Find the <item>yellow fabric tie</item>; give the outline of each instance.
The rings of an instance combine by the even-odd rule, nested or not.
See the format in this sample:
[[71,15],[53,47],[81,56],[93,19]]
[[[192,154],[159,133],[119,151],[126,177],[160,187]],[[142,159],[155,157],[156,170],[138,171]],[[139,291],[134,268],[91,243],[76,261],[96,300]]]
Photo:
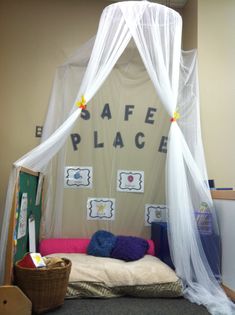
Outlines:
[[84,96],[85,95],[82,95],[81,100],[76,102],[76,106],[77,106],[83,110],[84,109],[86,109],[86,100]]
[[178,111],[177,111],[175,112],[174,113],[172,119],[171,117],[171,122],[174,122],[180,118],[180,115]]

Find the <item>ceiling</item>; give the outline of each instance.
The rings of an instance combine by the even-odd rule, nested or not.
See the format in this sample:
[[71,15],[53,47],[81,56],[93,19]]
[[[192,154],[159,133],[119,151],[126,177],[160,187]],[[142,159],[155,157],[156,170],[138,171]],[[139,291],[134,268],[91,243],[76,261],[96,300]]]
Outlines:
[[[148,1],[153,2],[161,4],[167,6],[171,8],[183,8],[186,3],[189,0],[150,0]],[[107,0],[110,2],[116,2],[123,1],[125,0]]]
[[185,3],[186,5],[187,0],[155,0],[157,1],[152,1],[154,2],[165,5],[172,8],[180,8],[184,7]]

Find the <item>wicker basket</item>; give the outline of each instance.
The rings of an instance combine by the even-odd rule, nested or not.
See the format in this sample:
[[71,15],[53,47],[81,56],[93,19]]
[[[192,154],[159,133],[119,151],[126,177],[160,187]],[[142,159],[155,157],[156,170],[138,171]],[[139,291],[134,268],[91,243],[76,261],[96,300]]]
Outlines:
[[34,313],[39,314],[58,307],[64,304],[64,300],[67,288],[69,276],[71,268],[71,263],[69,259],[63,258],[66,265],[62,267],[48,268],[40,268],[34,269],[28,268],[24,268],[18,265],[19,261],[15,265],[15,282],[28,297],[31,300]]

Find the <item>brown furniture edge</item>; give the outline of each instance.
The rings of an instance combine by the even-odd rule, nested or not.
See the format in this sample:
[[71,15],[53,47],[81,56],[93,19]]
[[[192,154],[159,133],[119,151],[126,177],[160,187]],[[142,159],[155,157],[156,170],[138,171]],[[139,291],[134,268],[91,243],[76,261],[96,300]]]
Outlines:
[[222,284],[222,288],[223,288],[227,296],[233,301],[235,301],[235,291],[226,286],[227,285]]
[[21,291],[19,287],[15,286],[8,285],[0,286],[0,314],[9,315],[15,314],[20,315],[31,315],[32,313],[32,303],[26,295]]
[[14,241],[13,237],[15,225],[15,217],[17,200],[16,196],[18,191],[18,177],[17,175],[17,180],[15,184],[13,199],[10,217],[10,220],[8,233],[8,237],[6,250],[5,267],[4,284],[9,286],[12,282],[12,277],[13,261]]
[[211,195],[213,199],[217,199],[230,200],[235,200],[235,190],[211,190]]
[[31,174],[31,175],[35,176],[39,176],[39,172],[36,172],[27,168],[23,167],[19,167],[21,168],[19,170],[25,173]]

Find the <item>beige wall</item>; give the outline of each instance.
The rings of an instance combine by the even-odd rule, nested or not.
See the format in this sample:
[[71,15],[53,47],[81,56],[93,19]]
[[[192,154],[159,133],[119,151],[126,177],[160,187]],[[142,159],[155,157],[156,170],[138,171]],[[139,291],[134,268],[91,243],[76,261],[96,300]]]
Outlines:
[[189,0],[182,11],[183,19],[183,49],[188,50],[198,47],[199,75],[202,131],[204,146],[209,178],[214,179],[217,187],[235,187],[235,169],[233,165],[235,158],[235,143],[233,139],[235,129],[234,124],[235,108],[234,104],[235,96],[235,64],[234,60],[235,52],[235,38],[234,34],[235,24],[235,0]]
[[198,44],[197,39],[198,35],[197,26],[198,19],[197,12],[197,5],[198,1],[196,0],[188,0],[186,4],[182,10],[183,23],[182,42],[182,46],[184,50],[187,50],[196,49]]
[[235,140],[234,142],[235,128],[234,120],[235,114],[235,17],[235,0],[198,0],[198,44],[199,66],[199,78],[201,102],[201,114],[203,138],[209,177],[216,179],[216,187],[222,187],[235,186],[235,169],[234,165],[235,159]]
[[56,66],[64,62],[72,52],[96,33],[101,12],[108,2],[104,0],[91,0],[87,1],[81,0],[51,0],[47,1],[33,0],[0,0],[0,104],[1,108],[0,123],[0,141],[1,145],[0,156],[0,223],[1,220],[8,178],[12,163],[39,143],[38,139],[34,135],[36,125],[42,125],[45,117],[49,97]]
[[[52,0],[48,1],[30,0],[0,0],[0,39],[1,43],[0,72],[1,77],[0,92],[0,104],[1,108],[0,123],[0,139],[1,143],[0,158],[0,223],[10,168],[14,161],[38,144],[39,140],[34,137],[35,126],[43,123],[56,66],[62,63],[81,44],[96,33],[99,19],[102,10],[108,3],[104,0],[91,0],[87,1],[79,0]],[[234,124],[235,110],[234,102],[235,96],[234,81],[235,77],[235,38],[234,34],[235,24],[235,0],[198,0],[198,33],[199,67],[201,98],[202,126],[209,177],[215,179],[218,186],[235,186],[235,169],[233,165],[235,158]],[[197,0],[190,0],[184,10],[184,49],[191,49],[197,45],[197,31],[195,19]]]

